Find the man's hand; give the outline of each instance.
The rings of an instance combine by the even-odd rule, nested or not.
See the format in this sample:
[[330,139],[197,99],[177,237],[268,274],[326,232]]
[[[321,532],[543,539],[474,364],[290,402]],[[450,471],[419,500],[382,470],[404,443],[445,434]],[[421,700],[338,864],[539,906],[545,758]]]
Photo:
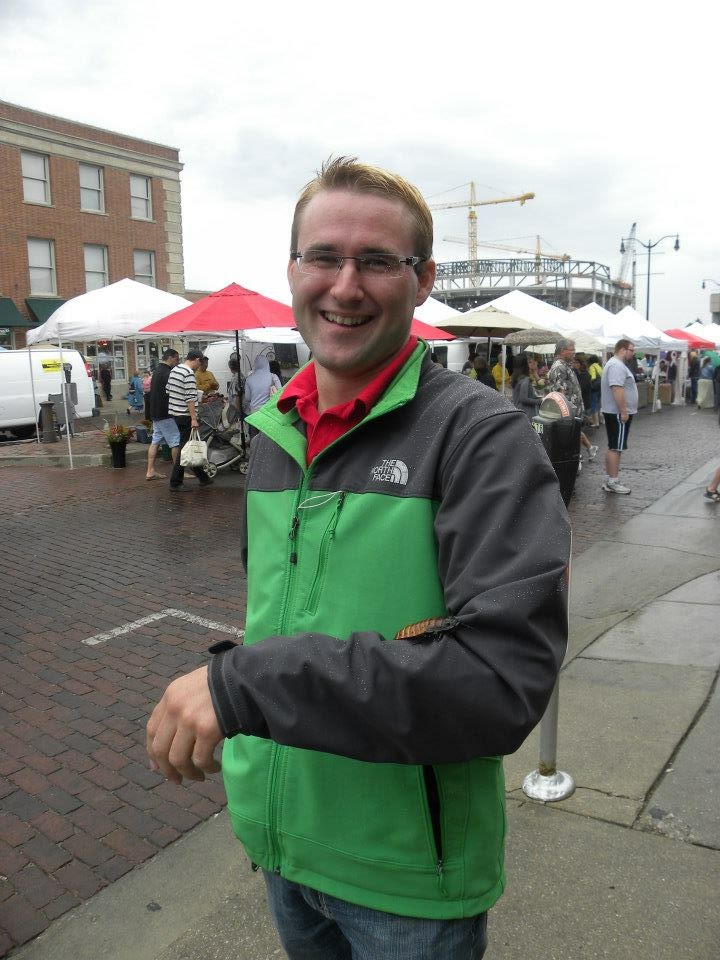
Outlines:
[[618,416],[619,416],[619,420],[624,423],[628,421],[629,417],[629,415],[627,411],[621,411]]
[[217,772],[222,768],[213,755],[214,749],[223,738],[212,703],[207,680],[207,667],[202,667],[172,682],[155,708],[147,725],[147,749],[153,769],[157,769],[170,781],[181,783],[184,776],[190,780],[203,781],[206,773]]

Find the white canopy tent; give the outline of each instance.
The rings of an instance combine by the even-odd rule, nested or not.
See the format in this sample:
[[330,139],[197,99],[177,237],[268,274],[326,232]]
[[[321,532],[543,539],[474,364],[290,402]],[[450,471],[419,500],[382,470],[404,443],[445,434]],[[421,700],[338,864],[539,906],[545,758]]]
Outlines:
[[603,341],[605,340],[605,325],[613,318],[613,314],[595,302],[591,302],[580,308],[571,312],[569,316],[577,331],[582,331]]
[[138,337],[141,328],[191,304],[187,299],[126,278],[117,282],[71,299],[62,305],[40,326],[28,331],[27,340],[28,345],[42,341],[70,342],[79,340],[114,339]]
[[522,292],[518,290],[514,290],[495,299],[484,305],[484,307],[491,307],[508,312],[529,322],[535,327],[562,332],[578,327],[571,318],[575,315]]
[[[146,340],[149,336],[138,333],[142,327],[190,304],[186,299],[129,279],[125,279],[71,299],[59,307],[44,324],[27,332],[28,357],[34,406],[37,410],[30,352],[31,345],[47,341],[58,342],[61,365],[63,342],[70,343],[79,340],[115,339],[131,338]],[[70,468],[73,469],[72,447],[70,433],[67,428],[66,435]],[[63,389],[65,423],[69,423],[66,394]]]
[[415,308],[413,316],[422,321],[422,322],[436,326],[442,326],[441,320],[446,320],[452,316],[458,316],[461,312],[453,308],[448,306],[441,301],[430,296],[421,306]]
[[707,340],[715,343],[716,347],[720,349],[720,325],[713,323],[705,324],[698,320],[688,325],[684,328],[688,332]]
[[616,327],[611,326],[609,330],[620,329],[628,326],[636,331],[637,337],[631,333],[621,334],[616,339],[624,335],[630,337],[641,350],[648,352],[653,352],[669,350],[687,350],[687,342],[669,337],[661,330],[650,323],[636,310],[632,306],[627,306],[614,316]]

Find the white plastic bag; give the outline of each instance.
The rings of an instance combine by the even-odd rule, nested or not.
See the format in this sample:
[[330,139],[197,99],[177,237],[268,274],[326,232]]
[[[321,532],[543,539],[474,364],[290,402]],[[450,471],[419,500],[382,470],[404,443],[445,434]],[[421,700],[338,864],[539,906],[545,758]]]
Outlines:
[[181,451],[180,456],[180,465],[184,467],[202,467],[207,461],[207,443],[201,440],[197,428],[192,428],[190,438]]

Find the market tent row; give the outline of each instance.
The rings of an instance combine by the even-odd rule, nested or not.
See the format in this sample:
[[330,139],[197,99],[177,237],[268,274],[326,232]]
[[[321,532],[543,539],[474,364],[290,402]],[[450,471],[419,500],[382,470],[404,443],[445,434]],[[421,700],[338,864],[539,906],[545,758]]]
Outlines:
[[[295,332],[295,320],[292,308],[286,304],[243,287],[235,282],[208,295],[200,300],[143,328],[143,333],[148,336],[164,333],[186,334],[190,332],[221,335],[234,332],[236,354],[240,357],[241,341],[251,340],[298,343],[303,342],[301,336],[287,338],[286,333]],[[441,332],[419,320],[413,320],[412,332],[423,338],[434,335],[435,339],[452,340],[453,336]],[[274,330],[271,337],[267,330]]]

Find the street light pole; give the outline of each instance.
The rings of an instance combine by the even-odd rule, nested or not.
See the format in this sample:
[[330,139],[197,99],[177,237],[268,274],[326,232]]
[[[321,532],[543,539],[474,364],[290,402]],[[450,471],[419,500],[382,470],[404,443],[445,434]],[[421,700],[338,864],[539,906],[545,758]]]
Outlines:
[[620,249],[621,254],[625,254],[625,241],[637,243],[647,251],[647,282],[646,305],[646,321],[650,323],[650,277],[651,251],[662,242],[666,239],[670,239],[674,236],[675,240],[674,246],[674,250],[678,251],[680,247],[679,242],[679,234],[675,235],[665,235],[653,243],[650,239],[646,244],[636,237],[622,238]]
[[[637,243],[647,251],[647,276],[646,299],[646,322],[650,324],[650,289],[651,267],[651,253],[653,249],[666,239],[672,238],[673,235],[665,235],[654,242],[650,240],[646,243],[643,242],[636,237],[621,238],[621,243],[620,250],[621,254],[625,254],[625,241]],[[652,406],[653,414],[659,407],[659,353],[658,359],[654,366],[654,386]],[[674,250],[679,251],[679,234],[675,234]]]

